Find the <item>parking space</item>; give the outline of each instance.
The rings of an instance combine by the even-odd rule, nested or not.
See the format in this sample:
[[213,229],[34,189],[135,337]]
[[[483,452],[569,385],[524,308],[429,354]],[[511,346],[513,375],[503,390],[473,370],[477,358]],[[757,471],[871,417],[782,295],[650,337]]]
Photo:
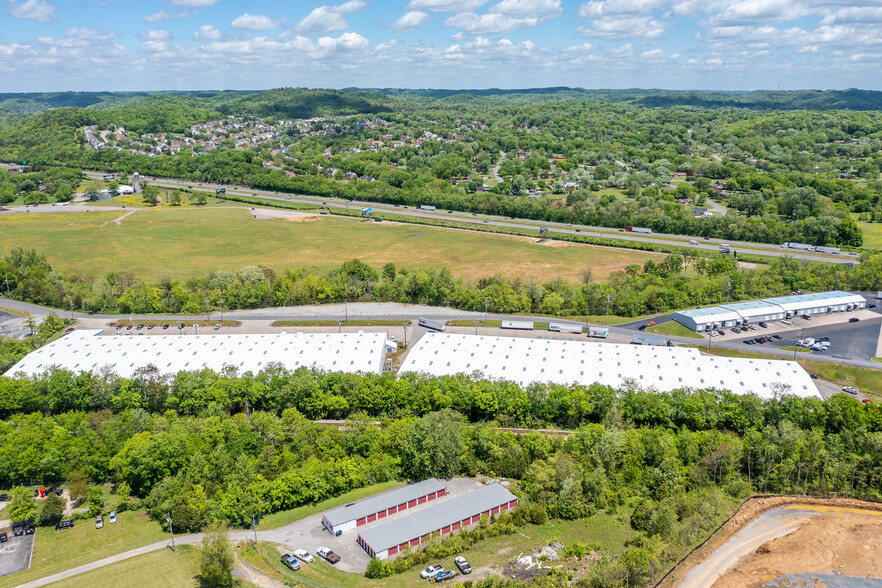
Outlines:
[[[402,513],[384,518],[344,533],[338,537],[333,537],[321,523],[321,513],[274,530],[258,532],[259,540],[276,542],[284,546],[287,553],[299,548],[304,549],[314,554],[319,547],[327,546],[340,556],[341,560],[335,567],[345,572],[364,573],[371,559],[356,542],[357,533],[361,530],[386,523],[406,514],[412,514],[424,509],[440,504],[454,497],[464,494],[481,486],[480,482],[471,479],[456,478],[442,482],[447,486],[448,495],[424,504],[413,507]],[[318,561],[310,565],[328,565]]]
[[[797,317],[786,321],[778,321],[768,322],[765,328],[755,325],[756,329],[742,329],[740,333],[734,333],[731,328],[721,329],[721,335],[713,337],[714,341],[727,342],[736,342],[758,336],[770,336],[777,334],[793,343],[795,332],[798,337],[801,330],[807,332],[814,329],[828,329],[832,327],[851,329],[862,326],[857,323],[868,321],[874,321],[877,326],[880,321],[880,314],[873,310],[866,309],[849,312],[843,312],[826,315],[816,315],[809,319],[805,319]],[[859,319],[854,324],[849,320],[853,318]]]
[[0,577],[6,576],[12,574],[25,570],[29,568],[35,535],[27,535],[15,536],[10,528],[0,530],[7,533],[8,541],[0,544]]

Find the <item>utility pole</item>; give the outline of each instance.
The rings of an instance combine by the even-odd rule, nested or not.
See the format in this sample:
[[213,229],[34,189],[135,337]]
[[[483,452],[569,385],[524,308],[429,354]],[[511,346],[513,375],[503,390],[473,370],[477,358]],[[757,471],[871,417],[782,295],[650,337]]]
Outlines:
[[223,310],[224,300],[222,299],[220,299],[220,308],[221,318],[221,322],[223,322]]
[[485,304],[485,323],[486,323],[488,319],[489,299],[490,298],[485,298],[484,302]]
[[344,301],[344,318],[345,318],[344,322],[348,324],[348,305],[347,307],[348,301]]
[[10,290],[9,284],[8,281],[8,274],[5,274],[5,278],[7,293],[7,297],[9,296]]
[[610,300],[610,296],[608,293],[606,296],[606,325],[609,326],[609,312]]
[[729,303],[731,286],[731,281],[730,279],[727,283],[727,301],[726,299],[727,304]]
[[404,346],[406,349],[407,345],[407,335],[408,323],[406,322],[403,327],[404,329]]
[[478,333],[478,321],[475,321],[475,335],[479,334]]
[[167,513],[167,521],[169,525],[170,533],[171,533],[172,547],[171,546],[172,551],[176,551],[174,540],[174,536],[173,532],[172,521],[170,514],[171,513]]

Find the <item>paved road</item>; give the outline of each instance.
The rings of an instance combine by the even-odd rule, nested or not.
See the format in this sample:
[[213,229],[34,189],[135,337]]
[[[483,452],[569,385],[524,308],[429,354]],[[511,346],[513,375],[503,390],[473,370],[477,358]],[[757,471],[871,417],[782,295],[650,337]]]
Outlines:
[[[348,201],[331,197],[317,197],[249,189],[245,187],[226,186],[163,178],[143,178],[153,185],[172,188],[184,188],[211,193],[220,187],[225,187],[229,195],[256,196],[262,199],[313,205],[339,209],[372,207],[374,212],[394,214],[409,217],[442,220],[523,230],[537,230],[544,225],[549,226],[549,232],[570,235],[580,235],[624,241],[693,248],[706,251],[718,251],[723,239],[701,240],[698,245],[689,245],[695,237],[666,234],[640,235],[613,228],[509,218],[491,215],[440,210],[432,211],[416,210],[409,207],[362,201]],[[778,245],[740,242],[736,241],[724,241],[737,251],[771,257],[781,257],[788,256],[792,258],[843,264],[859,264],[857,257],[845,255],[841,256],[783,250]],[[90,175],[101,176],[100,172],[85,172]]]

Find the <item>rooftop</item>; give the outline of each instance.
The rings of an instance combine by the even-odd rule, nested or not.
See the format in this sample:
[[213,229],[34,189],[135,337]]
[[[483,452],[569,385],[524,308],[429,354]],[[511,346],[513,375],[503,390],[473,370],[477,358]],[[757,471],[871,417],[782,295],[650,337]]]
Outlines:
[[516,496],[499,484],[490,484],[477,489],[467,494],[445,500],[438,504],[410,514],[405,514],[385,524],[363,530],[358,534],[377,553],[443,528],[514,500]]
[[290,370],[305,367],[334,372],[349,372],[382,373],[386,341],[384,333],[318,333],[235,335],[179,335],[105,336],[98,330],[76,330],[27,355],[8,371],[7,376],[22,372],[32,375],[57,367],[76,372],[98,372],[107,365],[121,377],[131,377],[136,370],[152,364],[165,374],[206,369],[220,371],[227,367],[236,367],[240,373],[260,371],[272,363],[278,363]]
[[432,478],[416,483],[407,485],[369,498],[362,501],[350,504],[327,512],[323,516],[333,525],[338,525],[352,520],[356,520],[379,512],[444,489],[444,485],[436,479]]

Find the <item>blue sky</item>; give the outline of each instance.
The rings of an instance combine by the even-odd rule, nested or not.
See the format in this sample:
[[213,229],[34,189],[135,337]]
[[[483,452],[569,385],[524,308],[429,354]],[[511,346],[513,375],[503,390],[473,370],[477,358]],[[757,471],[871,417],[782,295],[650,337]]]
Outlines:
[[882,0],[449,0],[347,0],[334,3],[305,0],[0,0],[0,91],[258,89],[281,87],[521,88],[564,85],[589,88],[754,89],[857,88],[882,90]]

